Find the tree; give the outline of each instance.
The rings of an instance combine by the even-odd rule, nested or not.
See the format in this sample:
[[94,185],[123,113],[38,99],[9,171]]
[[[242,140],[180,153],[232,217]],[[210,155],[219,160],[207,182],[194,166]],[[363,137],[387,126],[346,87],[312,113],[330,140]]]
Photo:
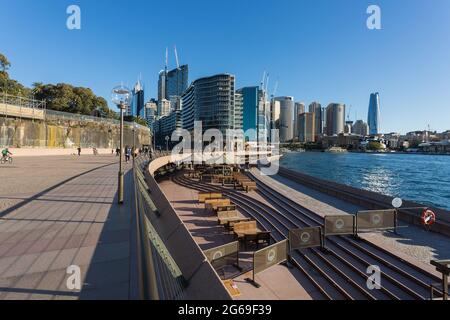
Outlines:
[[6,56],[0,53],[0,86],[7,94],[33,98],[37,100],[45,100],[47,109],[86,115],[90,115],[96,110],[101,110],[109,118],[117,118],[116,113],[109,109],[106,101],[104,98],[96,96],[90,88],[80,87],[75,87],[69,84],[63,83],[59,83],[55,85],[51,84],[44,84],[40,82],[34,82],[31,89],[24,86],[15,80],[9,78],[7,71],[11,65]]
[[378,151],[384,149],[385,149],[380,142],[374,141],[370,141],[367,147],[368,150],[373,150]]
[[11,65],[7,58],[2,54],[0,52],[0,68],[1,72],[5,72],[9,69]]

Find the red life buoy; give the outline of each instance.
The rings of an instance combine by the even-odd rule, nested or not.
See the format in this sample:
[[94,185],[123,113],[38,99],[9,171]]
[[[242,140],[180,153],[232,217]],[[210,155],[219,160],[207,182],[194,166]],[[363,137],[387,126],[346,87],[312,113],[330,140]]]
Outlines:
[[421,217],[422,223],[425,226],[430,226],[434,224],[436,220],[436,216],[434,212],[428,209],[425,209],[423,212]]

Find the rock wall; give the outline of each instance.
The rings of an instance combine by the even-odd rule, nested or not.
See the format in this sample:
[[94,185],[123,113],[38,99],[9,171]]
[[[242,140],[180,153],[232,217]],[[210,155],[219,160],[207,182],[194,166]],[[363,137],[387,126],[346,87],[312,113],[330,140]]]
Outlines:
[[[112,123],[76,120],[55,120],[47,121],[0,117],[0,147],[6,146],[14,148],[75,148],[79,146],[83,148],[91,148],[95,147],[99,149],[105,148],[110,149],[114,149],[119,146],[119,125]],[[150,130],[144,127],[140,126],[136,129],[135,137],[137,146],[147,145],[151,143],[151,137]],[[124,124],[124,145],[133,145],[133,127],[129,124]]]

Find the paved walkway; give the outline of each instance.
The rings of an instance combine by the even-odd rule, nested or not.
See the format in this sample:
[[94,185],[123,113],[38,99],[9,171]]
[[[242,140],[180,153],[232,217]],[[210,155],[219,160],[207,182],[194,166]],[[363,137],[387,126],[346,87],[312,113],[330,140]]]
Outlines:
[[[16,158],[13,165],[0,167],[2,182],[0,189],[0,299],[123,299],[136,298],[135,282],[130,277],[130,273],[134,276],[134,253],[129,251],[133,247],[133,197],[132,176],[129,165],[125,176],[126,198],[126,205],[120,207],[116,204],[117,178],[117,158],[110,156],[56,156],[50,157]],[[69,290],[67,283],[71,275],[67,273],[67,268],[73,265],[80,266],[82,290]]]

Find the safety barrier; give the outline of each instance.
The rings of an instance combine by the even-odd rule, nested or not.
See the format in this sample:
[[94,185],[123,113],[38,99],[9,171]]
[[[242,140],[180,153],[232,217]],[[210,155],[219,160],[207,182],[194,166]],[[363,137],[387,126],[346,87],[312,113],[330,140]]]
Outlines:
[[239,241],[234,242],[230,243],[213,248],[203,251],[208,260],[217,272],[218,271],[228,266],[232,266],[236,267],[240,272],[242,270],[239,265]]
[[356,215],[356,225],[355,227],[357,235],[359,232],[368,231],[397,229],[397,209],[389,209],[387,210],[378,210],[362,211],[358,211]]
[[442,275],[442,290],[439,289],[434,287],[434,285],[430,285],[431,293],[431,298],[433,301],[435,294],[435,292],[442,292],[442,299],[444,300],[448,300],[449,296],[449,289],[448,278],[450,275],[450,260],[435,260],[430,262],[431,264],[432,265],[436,267],[436,271],[440,272]]
[[263,271],[281,263],[288,259],[288,240],[284,240],[279,242],[255,252],[254,251],[253,258],[253,269],[252,278],[247,278],[246,281],[250,282],[256,287],[261,287],[255,280],[255,275]]
[[299,249],[303,249],[315,247],[323,246],[322,237],[322,227],[311,227],[298,229],[294,229],[289,231],[289,252]]
[[335,215],[333,216],[325,216],[324,221],[324,236],[337,235],[351,235],[355,234],[355,215]]
[[[152,299],[184,299],[201,300],[210,299],[227,300],[231,298],[226,288],[200,248],[196,243],[153,177],[150,173],[150,167],[156,170],[154,161],[164,164],[168,159],[164,159],[161,163],[161,158],[152,161],[147,166],[138,159],[135,163],[136,190],[138,207],[138,215],[140,223],[143,262],[144,285],[145,290],[149,292],[145,297]],[[141,171],[142,166],[146,167],[145,172]]]

